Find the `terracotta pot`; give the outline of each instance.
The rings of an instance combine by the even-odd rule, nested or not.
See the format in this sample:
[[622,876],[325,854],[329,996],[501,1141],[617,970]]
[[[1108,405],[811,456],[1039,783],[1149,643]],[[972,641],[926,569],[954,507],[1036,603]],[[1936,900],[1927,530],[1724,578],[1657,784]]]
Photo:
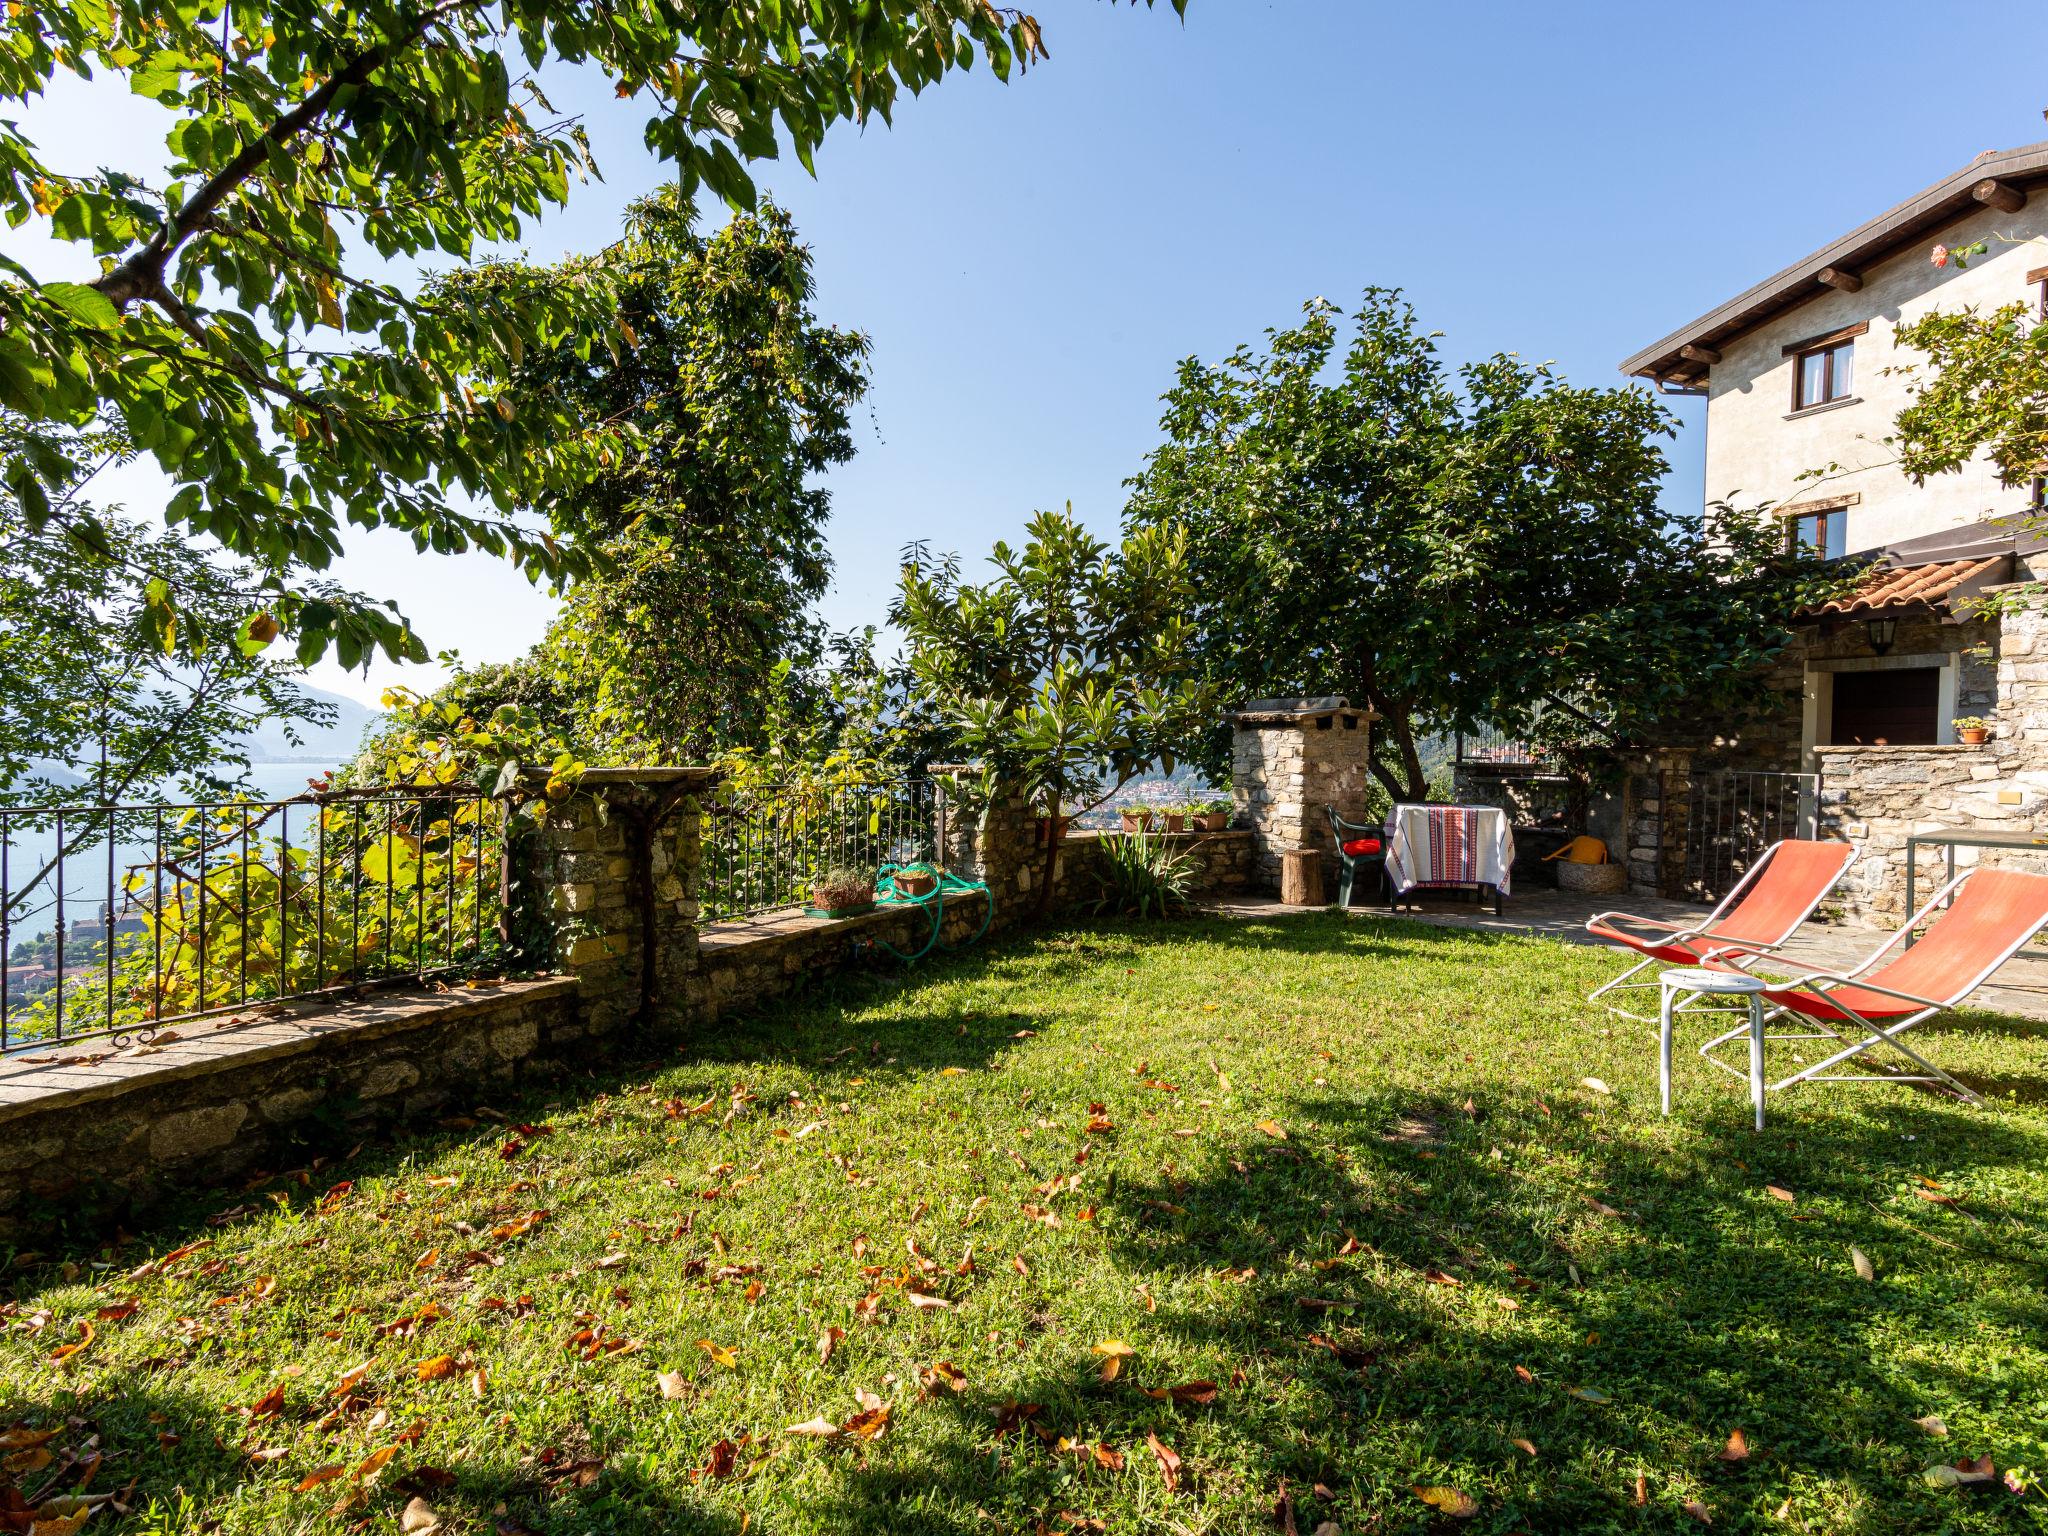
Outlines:
[[930,871],[897,871],[893,877],[895,889],[900,895],[914,897],[928,895],[938,884],[938,876]]
[[1178,833],[1184,831],[1186,819],[1184,815],[1179,813],[1169,813],[1164,817],[1166,831],[1170,833]]
[[[1036,846],[1047,847],[1053,841],[1053,818],[1041,816],[1036,819]],[[1059,827],[1062,838],[1071,824],[1070,818],[1060,818]]]
[[1960,729],[1958,736],[1961,743],[1967,745],[1982,745],[1988,738],[1988,728]]
[[1226,811],[1210,811],[1201,816],[1201,830],[1208,832],[1219,832],[1227,829],[1230,813]]
[[1135,810],[1125,809],[1120,811],[1121,830],[1128,834],[1149,830],[1152,822],[1152,813],[1148,810]]

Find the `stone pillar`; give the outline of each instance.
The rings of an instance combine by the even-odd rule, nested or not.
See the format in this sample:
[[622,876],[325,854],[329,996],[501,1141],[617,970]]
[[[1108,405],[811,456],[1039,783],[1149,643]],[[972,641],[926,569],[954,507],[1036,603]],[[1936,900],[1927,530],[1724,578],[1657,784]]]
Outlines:
[[1351,706],[1344,697],[1254,700],[1226,716],[1233,729],[1232,777],[1235,820],[1254,832],[1254,889],[1277,892],[1281,879],[1282,854],[1291,848],[1330,848],[1330,808],[1349,821],[1365,819],[1372,711]]
[[627,1026],[677,1031],[689,1016],[689,982],[696,969],[701,817],[697,796],[717,779],[714,769],[659,767],[587,769],[571,797],[547,810],[534,865],[540,920],[554,968],[577,978],[583,1025],[593,1037],[607,1035]]
[[1687,749],[1657,749],[1639,755],[1625,766],[1622,820],[1625,844],[1620,854],[1627,868],[1629,894],[1678,898],[1683,895],[1691,789],[1691,752]]
[[1031,908],[1045,861],[1037,846],[1034,819],[1022,793],[999,790],[993,799],[986,798],[979,780],[979,765],[935,764],[928,770],[941,787],[942,800],[934,814],[943,814],[941,857],[950,873],[987,884],[996,902],[992,926],[1006,926]]

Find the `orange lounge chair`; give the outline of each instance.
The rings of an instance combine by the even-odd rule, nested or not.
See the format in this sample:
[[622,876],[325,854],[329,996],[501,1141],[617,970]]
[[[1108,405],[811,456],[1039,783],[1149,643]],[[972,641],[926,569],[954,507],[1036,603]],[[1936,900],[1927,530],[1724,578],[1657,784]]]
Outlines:
[[[1612,911],[1595,915],[1585,926],[1591,937],[1628,948],[1645,957],[1621,975],[1590,993],[1587,1001],[1597,1001],[1610,992],[1658,989],[1658,980],[1630,980],[1650,966],[1681,967],[1698,965],[1726,952],[1769,954],[1785,944],[1853,865],[1860,851],[1847,842],[1789,839],[1774,843],[1705,919],[1687,927]],[[1618,1015],[1647,1023],[1658,1023],[1656,1016],[1638,1014],[1609,1001],[1602,1005]]]
[[[1939,1083],[1974,1104],[1982,1098],[1898,1038],[1915,1025],[1959,1004],[2048,923],[2048,876],[1981,866],[1948,883],[1896,933],[1854,970],[1835,971],[1774,955],[1725,955],[1711,963],[1755,974],[1761,969],[1783,968],[1803,973],[1795,980],[1773,981],[1762,994],[1771,1019],[1794,1018],[1816,1027],[1811,1033],[1766,1035],[1770,1039],[1832,1039],[1848,1042],[1841,1050],[1769,1086],[1774,1092],[1804,1081],[1874,1081]],[[1830,1069],[1880,1044],[1889,1045],[1925,1070],[1921,1074],[1887,1070],[1867,1076],[1831,1075]],[[1727,1070],[1737,1070],[1711,1053],[1749,1030],[1747,1024],[1701,1046],[1700,1055]],[[1908,942],[1914,930],[1952,896],[1953,903],[1916,942]]]

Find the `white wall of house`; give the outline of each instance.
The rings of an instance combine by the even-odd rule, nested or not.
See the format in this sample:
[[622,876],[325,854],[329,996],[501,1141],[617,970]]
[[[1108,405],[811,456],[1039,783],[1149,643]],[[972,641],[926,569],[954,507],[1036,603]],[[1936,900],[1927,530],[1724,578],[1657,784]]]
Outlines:
[[[1910,399],[1911,379],[1892,371],[1921,357],[1894,342],[1895,327],[1932,309],[2038,302],[2038,288],[2025,282],[2025,273],[2048,265],[2048,191],[2039,191],[2015,214],[1983,209],[1862,273],[1864,287],[1853,295],[1817,286],[1816,297],[1726,344],[1710,371],[1704,483],[1708,502],[1792,504],[1854,496],[1847,509],[1846,550],[1854,552],[2026,510],[2028,487],[2003,487],[1983,459],[1917,487],[1894,466],[1895,453],[1884,444],[1898,412]],[[1793,412],[1794,359],[1783,351],[1788,345],[1865,321],[1870,330],[1855,338],[1855,376],[1851,400]],[[1934,268],[1929,257],[1936,242],[1954,247],[1986,240],[1991,249],[1963,270]],[[1800,479],[1809,470],[1828,470],[1822,479]]]

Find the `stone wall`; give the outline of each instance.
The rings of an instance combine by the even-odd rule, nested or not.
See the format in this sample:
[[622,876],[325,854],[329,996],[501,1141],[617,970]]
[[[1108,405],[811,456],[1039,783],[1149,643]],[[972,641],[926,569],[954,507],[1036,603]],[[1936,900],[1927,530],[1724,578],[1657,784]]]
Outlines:
[[573,978],[554,977],[432,992],[374,991],[354,1002],[275,1006],[254,1021],[223,1029],[201,1020],[164,1033],[151,1045],[117,1052],[103,1042],[85,1041],[0,1062],[0,1239],[10,1240],[72,1224],[101,1225],[144,1209],[170,1187],[246,1178],[358,1141],[368,1132],[460,1108],[586,1056],[590,1037]]
[[[1851,919],[1893,927],[1906,916],[1904,840],[1911,832],[1947,828],[2048,835],[2048,614],[2030,609],[1988,619],[1928,626],[1918,645],[1942,639],[1958,652],[1958,714],[1976,714],[1992,721],[1992,738],[1982,746],[1823,747],[1814,752],[1820,783],[1819,835],[1847,838],[1863,850],[1832,906]],[[2014,852],[1979,853],[1966,849],[1958,851],[1958,868],[1984,860],[2044,868],[2041,856]],[[1923,901],[1943,867],[1936,854],[1923,852],[1917,898]],[[1907,648],[1908,626],[1902,622],[1896,653]]]

